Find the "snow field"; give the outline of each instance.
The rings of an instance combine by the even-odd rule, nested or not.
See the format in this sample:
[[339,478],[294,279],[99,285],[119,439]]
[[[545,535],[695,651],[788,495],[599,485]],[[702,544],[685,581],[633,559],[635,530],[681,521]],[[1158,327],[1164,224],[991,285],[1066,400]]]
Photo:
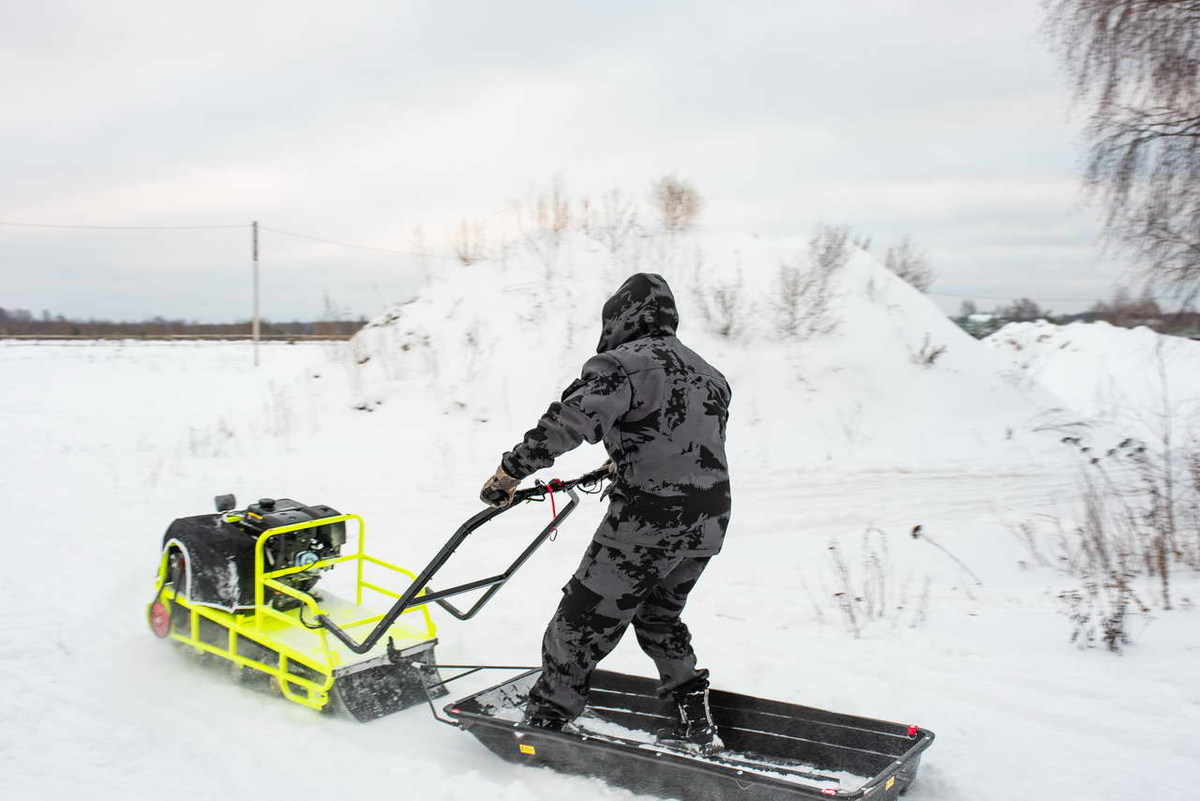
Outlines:
[[[607,257],[571,240],[552,263],[516,254],[497,268],[449,275],[347,344],[263,345],[263,367],[254,371],[247,343],[0,344],[0,440],[6,445],[0,499],[9,513],[12,566],[1,585],[0,660],[13,686],[0,731],[0,772],[15,799],[255,798],[285,788],[368,800],[404,793],[446,799],[629,799],[635,796],[593,780],[510,766],[418,707],[366,725],[321,715],[235,684],[220,669],[181,655],[149,634],[144,618],[162,531],[172,518],[209,511],[212,495],[286,496],[364,515],[370,551],[410,568],[420,567],[460,522],[480,507],[475,494],[500,457],[573,376],[594,343],[601,301],[620,281]],[[1034,566],[1010,526],[1041,514],[1073,515],[1077,496],[1076,467],[1058,432],[1034,432],[1049,413],[1079,420],[1096,412],[1068,408],[1048,366],[1031,381],[1002,356],[957,331],[922,298],[862,255],[840,276],[841,327],[822,342],[775,342],[759,310],[741,339],[719,339],[698,324],[691,257],[648,247],[639,265],[664,272],[681,298],[682,338],[727,373],[734,388],[730,441],[736,503],[727,545],[694,593],[686,614],[703,664],[722,688],[928,727],[938,735],[909,798],[931,800],[1188,798],[1200,780],[1200,632],[1193,609],[1157,613],[1123,657],[1072,647],[1053,592],[1064,576]],[[438,615],[441,661],[536,664],[542,630],[603,509],[587,496],[576,514],[476,620],[464,623]],[[455,558],[444,580],[475,578],[509,560],[550,514],[532,503],[479,532]],[[774,263],[798,247],[745,238],[704,238],[708,282],[728,281],[741,263],[747,296],[763,304]],[[846,562],[850,593],[883,595],[875,617],[859,614],[860,637],[851,635],[836,593],[846,589],[828,548],[835,541]],[[629,636],[603,666],[645,675],[651,666]],[[584,446],[549,472],[564,478],[597,465],[604,454]],[[929,368],[912,362],[926,335],[948,350]],[[1178,598],[1200,599],[1200,580],[1177,573]],[[1104,367],[1112,377],[1140,366],[1132,355]],[[497,681],[451,685],[455,697]],[[929,539],[965,562],[979,584]]]

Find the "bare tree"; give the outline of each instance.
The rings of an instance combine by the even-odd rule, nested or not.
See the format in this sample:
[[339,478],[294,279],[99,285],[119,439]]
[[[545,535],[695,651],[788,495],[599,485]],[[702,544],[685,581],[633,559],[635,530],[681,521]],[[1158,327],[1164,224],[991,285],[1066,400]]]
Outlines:
[[1088,191],[1106,209],[1106,239],[1140,260],[1148,277],[1190,303],[1200,294],[1200,80],[1200,0],[1042,0],[1048,13],[1046,30],[1073,82],[1076,99],[1091,108],[1085,135],[1089,143],[1085,180]]
[[884,261],[885,267],[921,292],[927,292],[936,276],[929,264],[925,254],[917,249],[910,236],[905,235],[898,242],[887,249]]
[[1028,298],[1021,298],[1012,302],[1009,306],[998,308],[995,312],[996,316],[1012,322],[1031,322],[1041,319],[1050,317],[1050,312],[1041,308],[1036,302]]
[[652,205],[659,212],[664,230],[673,233],[687,230],[693,226],[703,208],[703,201],[697,190],[687,181],[672,175],[662,177],[652,185],[651,198]]
[[960,307],[959,317],[964,319],[978,313],[978,309],[977,306],[973,300],[963,300]]
[[1162,315],[1161,308],[1148,290],[1144,290],[1138,299],[1134,299],[1129,289],[1124,286],[1116,286],[1111,301],[1098,301],[1087,311],[1097,318],[1119,326],[1131,326],[1159,320]]

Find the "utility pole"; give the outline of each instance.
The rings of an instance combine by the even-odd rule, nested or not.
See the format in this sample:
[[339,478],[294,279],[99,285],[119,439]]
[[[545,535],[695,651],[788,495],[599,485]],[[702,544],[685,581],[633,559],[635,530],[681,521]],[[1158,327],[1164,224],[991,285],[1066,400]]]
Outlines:
[[253,318],[252,327],[254,362],[255,367],[259,366],[260,315],[259,302],[259,247],[258,243],[259,225],[257,221],[252,221],[252,250],[253,272]]

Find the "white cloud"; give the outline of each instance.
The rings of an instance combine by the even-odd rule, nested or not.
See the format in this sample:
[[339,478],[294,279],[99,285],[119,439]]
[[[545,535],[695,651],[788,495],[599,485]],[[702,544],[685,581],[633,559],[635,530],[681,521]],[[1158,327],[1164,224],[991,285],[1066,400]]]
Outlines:
[[[1095,214],[1079,212],[1075,125],[1066,120],[1067,92],[1037,28],[1038,0],[993,5],[930,0],[828,4],[681,2],[566,4],[554,2],[473,3],[159,2],[9,4],[0,11],[0,71],[17,77],[0,110],[1,221],[219,224],[257,219],[284,229],[405,250],[413,225],[424,225],[434,242],[461,217],[483,218],[558,172],[574,187],[594,194],[617,185],[641,196],[652,178],[670,171],[689,176],[708,197],[706,224],[776,236],[802,236],[818,221],[851,223],[884,240],[910,231],[936,260],[942,282],[968,289],[987,275],[1006,274],[1009,295],[1052,274],[1085,284],[1095,257]],[[82,314],[146,314],[222,308],[225,286],[201,265],[232,264],[237,248],[221,240],[59,238],[0,230],[0,269],[15,276],[5,303]],[[404,292],[412,269],[362,256],[275,242],[276,253],[295,260],[273,301],[289,314],[314,316],[320,309],[318,287],[332,283],[369,311],[382,281]],[[187,293],[147,280],[128,282],[148,262],[190,274]],[[56,265],[85,265],[66,277]],[[1091,294],[1107,293],[1107,277]]]

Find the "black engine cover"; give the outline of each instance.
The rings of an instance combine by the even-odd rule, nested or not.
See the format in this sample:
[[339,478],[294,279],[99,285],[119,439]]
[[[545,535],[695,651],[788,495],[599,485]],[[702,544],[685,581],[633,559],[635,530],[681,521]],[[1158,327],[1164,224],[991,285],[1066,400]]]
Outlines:
[[[172,543],[184,553],[186,564],[181,590],[192,602],[233,611],[253,608],[254,549],[259,534],[270,529],[340,515],[338,511],[326,505],[309,506],[287,498],[262,500],[249,506],[238,523],[227,522],[223,513],[180,518],[171,523],[163,539],[164,548]],[[345,541],[345,525],[344,521],[273,536],[265,547],[266,571],[296,566],[304,562],[336,557]],[[281,580],[299,590],[308,592],[317,581],[318,574],[314,571],[289,575]],[[293,599],[270,591],[276,607],[287,608],[298,603]]]

